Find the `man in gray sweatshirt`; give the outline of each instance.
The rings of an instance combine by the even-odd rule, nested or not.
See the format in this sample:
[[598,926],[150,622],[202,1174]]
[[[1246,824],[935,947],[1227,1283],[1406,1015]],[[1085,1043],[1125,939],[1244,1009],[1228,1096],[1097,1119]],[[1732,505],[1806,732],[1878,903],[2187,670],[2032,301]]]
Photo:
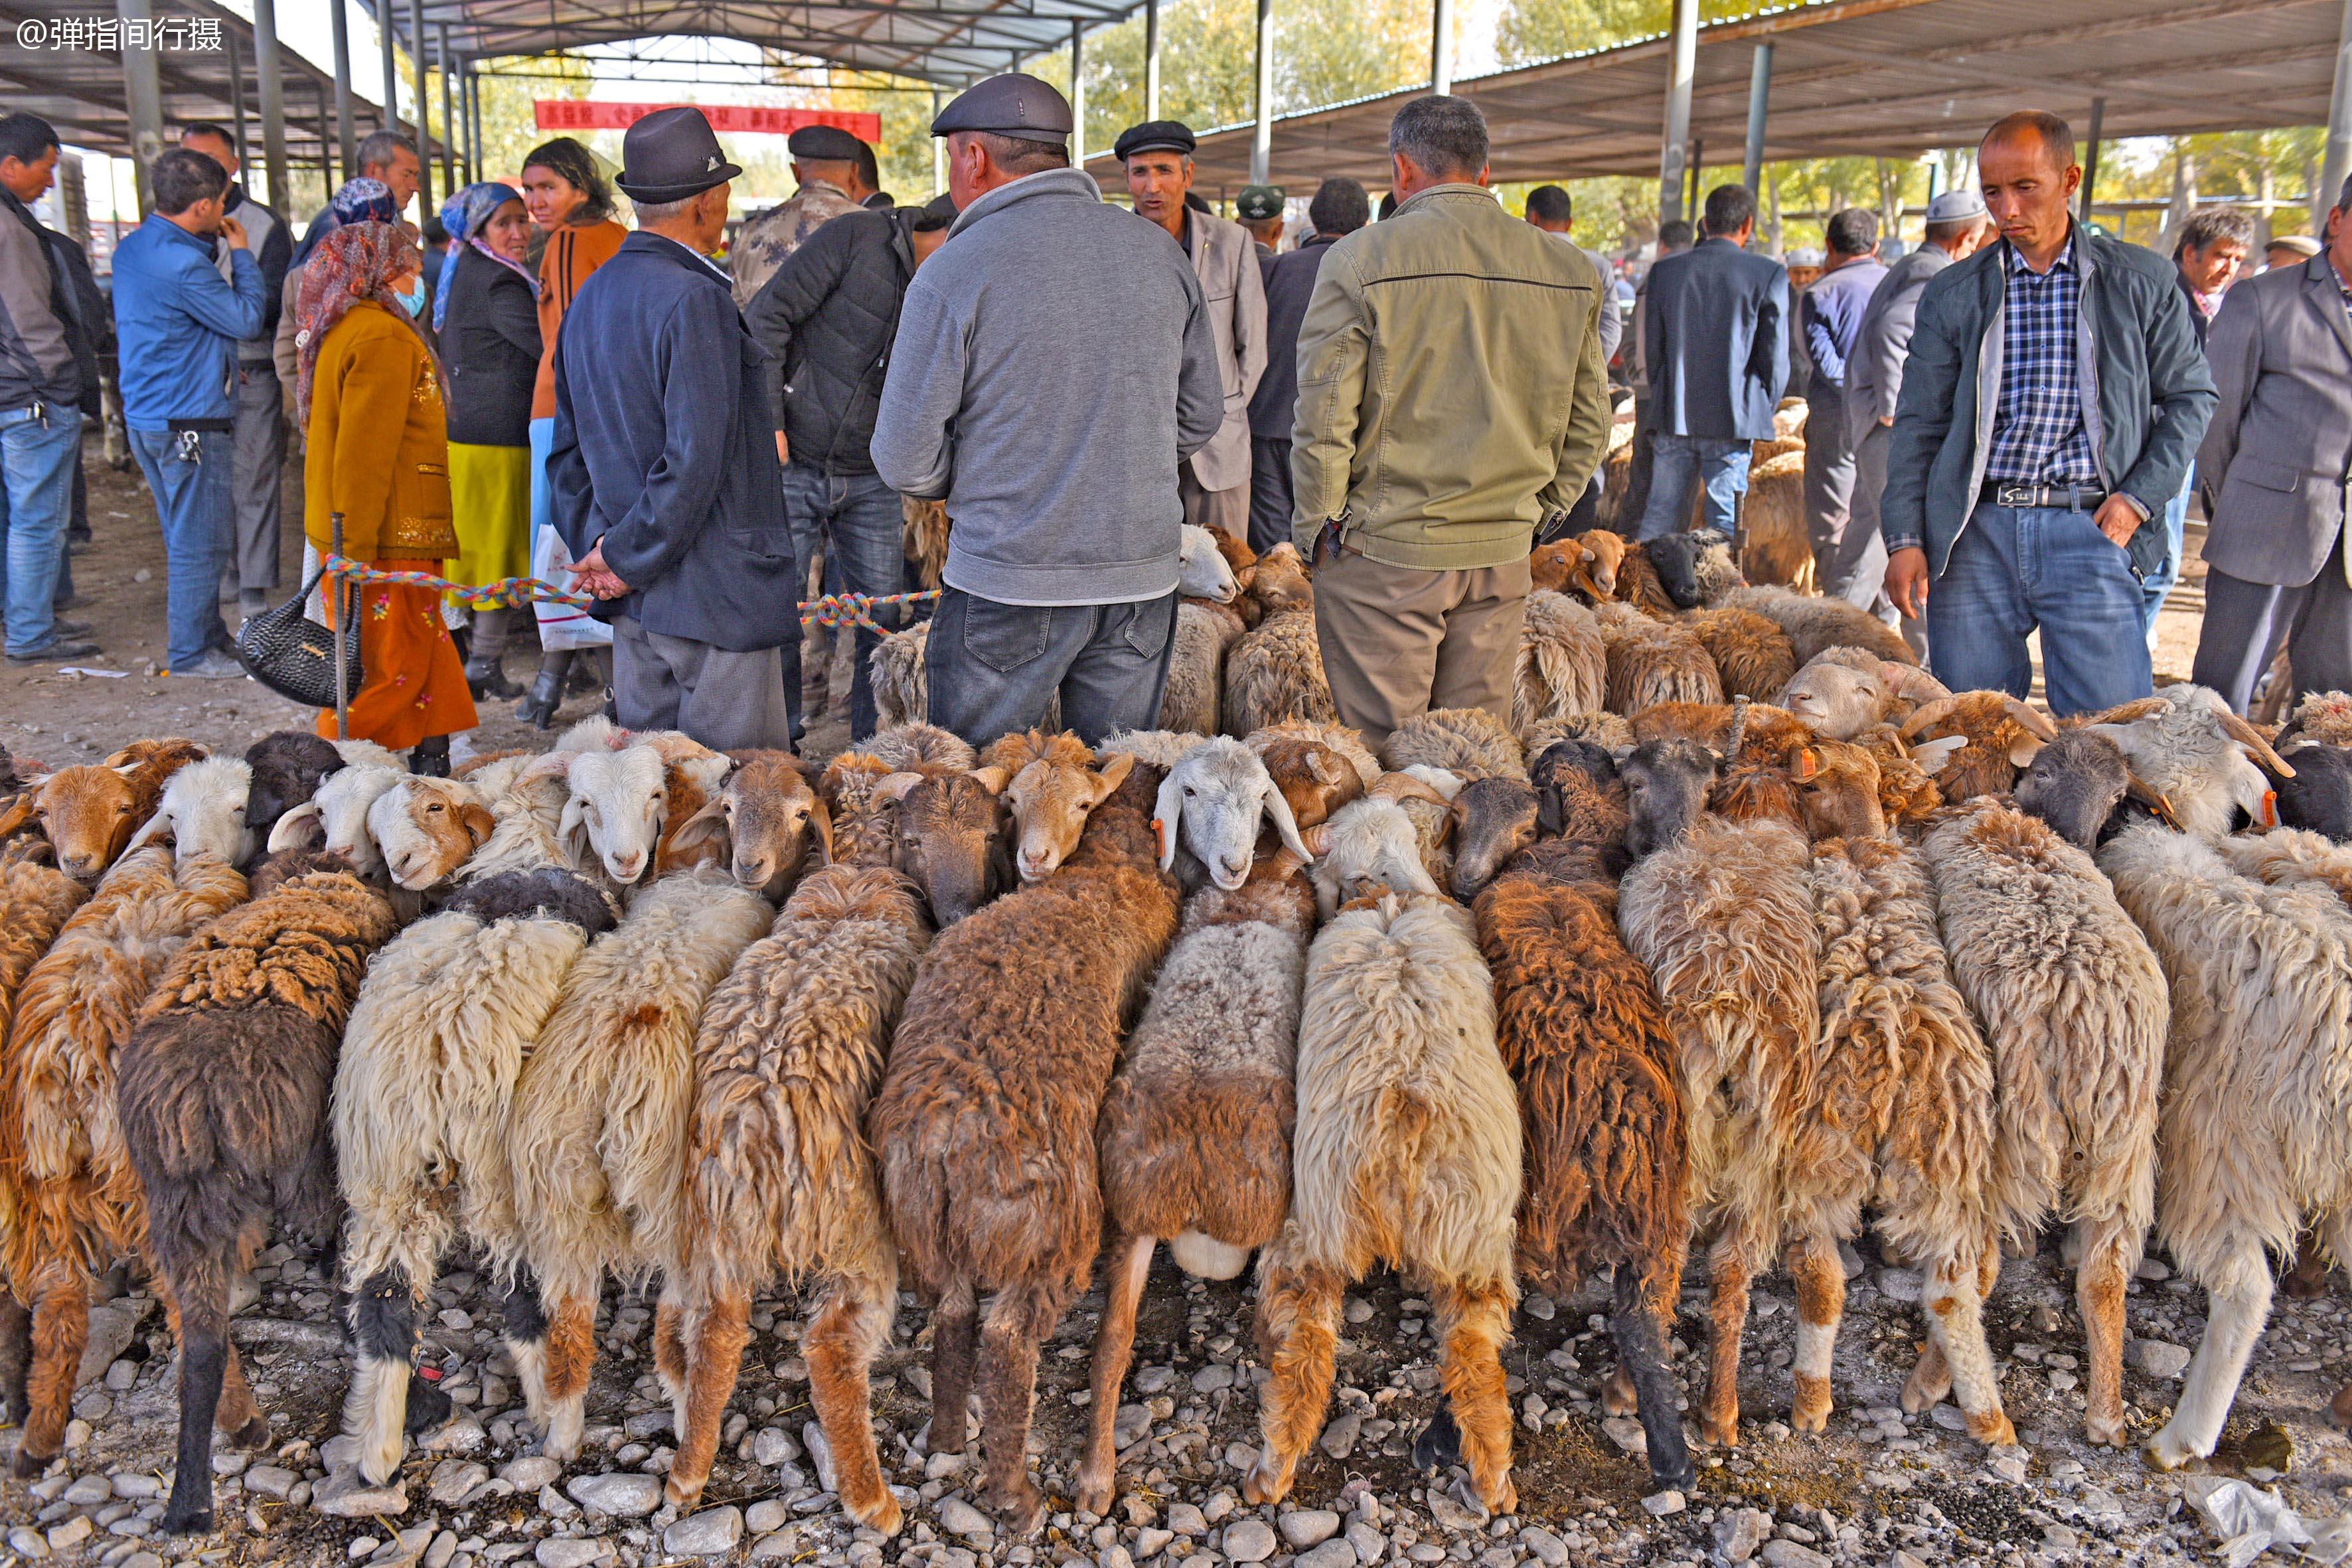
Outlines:
[[1160,226],[1103,202],[1092,178],[1067,164],[1070,107],[1054,88],[1030,76],[1013,73],[984,80],[949,104],[931,129],[947,139],[950,190],[961,212],[945,246],[914,278],[905,297],[870,449],[877,472],[900,492],[945,500],[953,525],[940,605],[926,645],[929,720],[977,745],[1041,723],[1058,693],[1064,724],[1091,745],[1114,730],[1155,726],[1173,640],[1181,518],[1177,466],[1216,435],[1223,417],[1223,382],[1200,287],[1181,250]]

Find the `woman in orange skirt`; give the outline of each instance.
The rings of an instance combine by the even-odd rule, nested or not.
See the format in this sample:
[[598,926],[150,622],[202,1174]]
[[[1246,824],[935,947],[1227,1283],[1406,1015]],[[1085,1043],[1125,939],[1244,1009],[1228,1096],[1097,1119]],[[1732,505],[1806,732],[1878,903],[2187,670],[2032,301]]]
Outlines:
[[[459,548],[452,520],[445,414],[437,361],[404,303],[422,271],[422,253],[395,224],[346,224],[325,237],[305,265],[299,294],[298,405],[307,431],[305,536],[322,554],[331,548],[333,513],[342,514],[342,553],[383,570],[441,574]],[[474,728],[477,719],[460,658],[439,616],[439,593],[423,586],[370,584],[357,590],[363,682],[349,704],[349,735],[407,752],[412,773],[447,774],[450,734]],[[335,715],[322,711],[318,731],[331,739]],[[330,591],[328,625],[335,619]]]

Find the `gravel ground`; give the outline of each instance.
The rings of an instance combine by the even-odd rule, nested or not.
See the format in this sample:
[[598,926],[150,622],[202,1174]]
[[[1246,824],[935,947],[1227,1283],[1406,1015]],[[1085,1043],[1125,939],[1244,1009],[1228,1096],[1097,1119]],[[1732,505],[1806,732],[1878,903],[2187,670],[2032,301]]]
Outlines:
[[[157,1536],[176,1411],[163,1314],[121,1275],[93,1313],[93,1342],[64,1457],[33,1482],[0,1482],[0,1537],[14,1556],[124,1568],[248,1563],[637,1568],[697,1556],[873,1567],[1091,1563],[1100,1568],[1218,1568],[1226,1562],[1330,1568],[1381,1563],[1518,1564],[1759,1562],[1776,1567],[2204,1561],[2214,1547],[2174,1479],[2081,1439],[2081,1322],[2054,1248],[2008,1263],[1986,1319],[2021,1447],[1991,1455],[1969,1439],[1952,1405],[1907,1418],[1897,1405],[1919,1341],[1916,1278],[1855,1255],[1830,1432],[1803,1437],[1786,1429],[1795,1302],[1783,1279],[1759,1284],[1748,1334],[1742,1447],[1701,1451],[1695,1495],[1645,1500],[1636,1424],[1605,1417],[1593,1400],[1612,1362],[1599,1296],[1526,1301],[1506,1359],[1517,1407],[1518,1516],[1480,1521],[1410,1463],[1410,1437],[1433,1407],[1436,1372],[1424,1303],[1384,1276],[1350,1293],[1331,1422],[1283,1508],[1250,1509],[1239,1497],[1255,1436],[1257,1363],[1246,1281],[1202,1285],[1160,1263],[1147,1296],[1120,1422],[1122,1497],[1110,1521],[1053,1511],[1036,1542],[997,1542],[953,1458],[926,1456],[928,1315],[909,1296],[874,1384],[884,1462],[909,1512],[896,1540],[849,1527],[834,1506],[796,1342],[803,1303],[788,1294],[760,1302],[749,1362],[703,1508],[682,1521],[656,1509],[671,1421],[649,1367],[650,1298],[615,1290],[608,1300],[584,1456],[567,1469],[534,1454],[488,1282],[453,1259],[427,1317],[425,1361],[457,1404],[455,1418],[414,1444],[396,1489],[373,1495],[331,1480],[347,1363],[314,1253],[281,1241],[263,1256],[236,1332],[273,1434],[264,1452],[215,1454],[220,1533],[183,1542]],[[308,715],[250,684],[175,682],[143,671],[161,657],[162,560],[144,492],[96,459],[89,468],[97,544],[75,566],[116,679],[0,671],[0,743],[51,765],[89,760],[141,735],[183,734],[232,748]],[[2307,1522],[2341,1513],[2352,1496],[2352,1447],[2327,1424],[2327,1399],[2348,1375],[2342,1297],[2279,1302],[2211,1470],[2278,1482]],[[2151,1258],[2131,1289],[2126,1394],[2136,1440],[2163,1422],[2202,1326],[2203,1297]],[[1101,1298],[1094,1293],[1068,1316],[1043,1360],[1034,1449],[1055,1505],[1066,1509],[1085,1421],[1087,1353]],[[2194,559],[2159,627],[2158,674],[2186,674],[2203,574]],[[1706,1338],[1702,1294],[1684,1297],[1676,1371],[1698,1375]],[[532,742],[501,710],[469,742],[484,749]],[[811,737],[820,754],[843,739],[830,720]]]

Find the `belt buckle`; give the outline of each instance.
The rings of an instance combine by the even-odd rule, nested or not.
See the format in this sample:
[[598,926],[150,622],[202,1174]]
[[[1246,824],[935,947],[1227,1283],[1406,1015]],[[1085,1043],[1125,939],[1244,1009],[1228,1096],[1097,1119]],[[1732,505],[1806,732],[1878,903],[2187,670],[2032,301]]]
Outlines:
[[2001,484],[1996,488],[1996,503],[2006,507],[2018,508],[2030,508],[2033,506],[2038,487],[2022,484]]

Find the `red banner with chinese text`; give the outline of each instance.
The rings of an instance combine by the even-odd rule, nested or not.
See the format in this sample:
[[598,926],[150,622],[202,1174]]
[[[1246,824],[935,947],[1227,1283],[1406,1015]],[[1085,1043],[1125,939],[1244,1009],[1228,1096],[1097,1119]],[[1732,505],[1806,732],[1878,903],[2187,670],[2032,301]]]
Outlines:
[[[835,126],[870,144],[879,143],[881,132],[879,113],[814,109],[705,103],[698,106],[717,132],[786,134],[807,126]],[[534,100],[537,130],[543,132],[571,132],[625,129],[647,114],[677,105],[659,103],[630,103],[587,100]]]

